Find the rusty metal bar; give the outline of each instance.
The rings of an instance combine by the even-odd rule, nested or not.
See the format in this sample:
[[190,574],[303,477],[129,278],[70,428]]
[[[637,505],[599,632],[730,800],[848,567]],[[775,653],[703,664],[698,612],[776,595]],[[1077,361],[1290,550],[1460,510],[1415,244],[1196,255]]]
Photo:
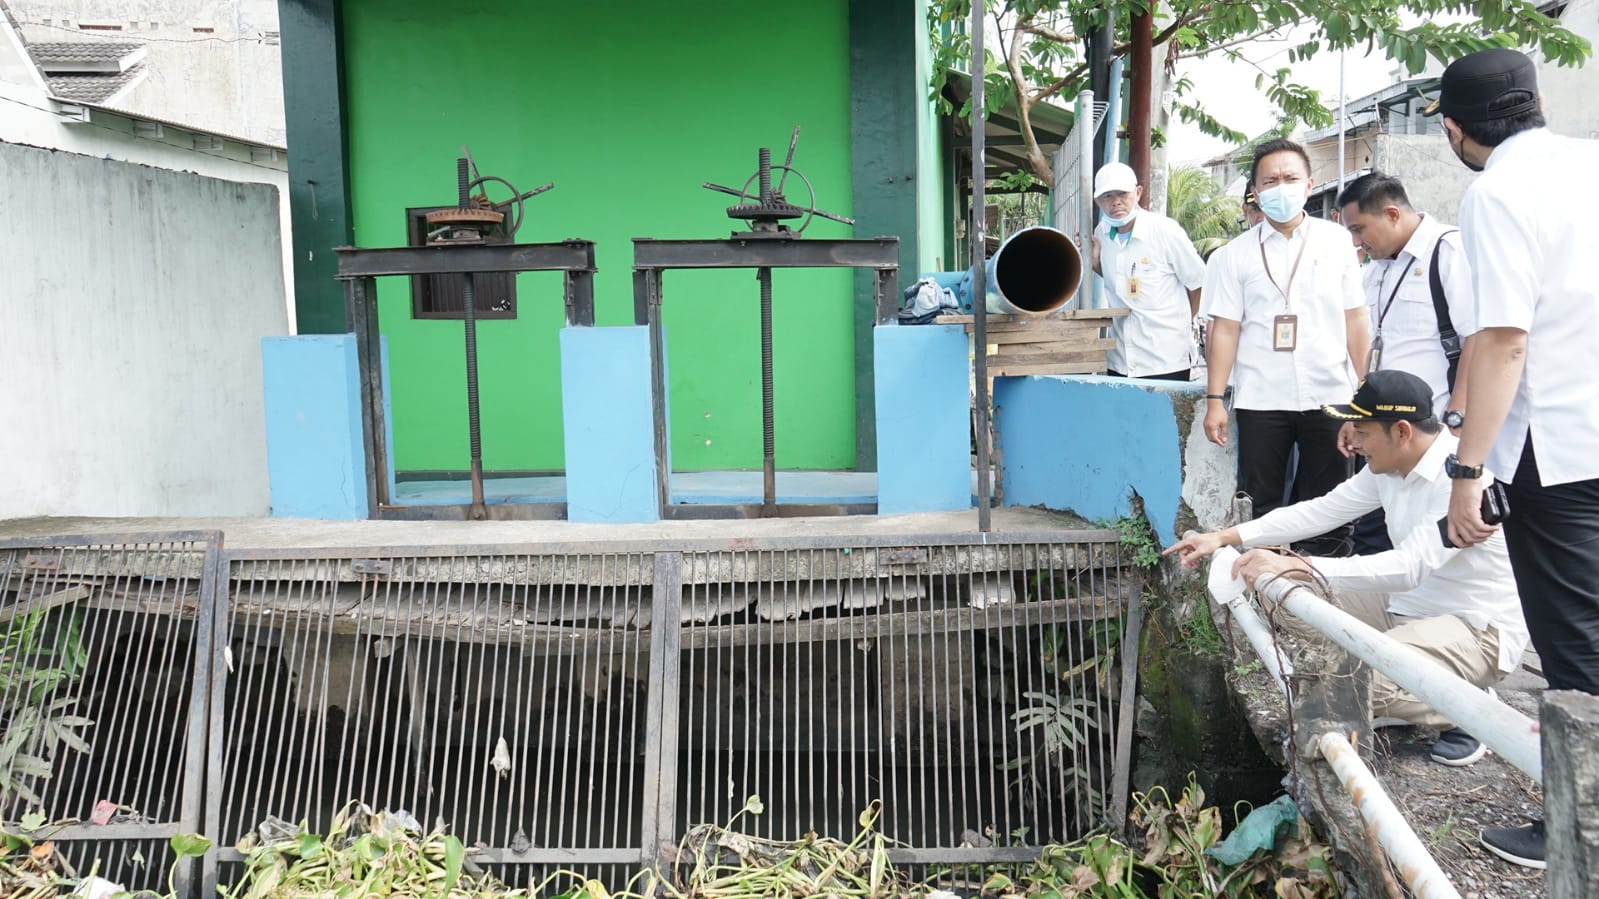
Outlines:
[[595,272],[594,243],[588,241],[571,240],[558,243],[367,248],[346,247],[334,248],[338,258],[338,279],[347,280],[388,276],[544,271]]

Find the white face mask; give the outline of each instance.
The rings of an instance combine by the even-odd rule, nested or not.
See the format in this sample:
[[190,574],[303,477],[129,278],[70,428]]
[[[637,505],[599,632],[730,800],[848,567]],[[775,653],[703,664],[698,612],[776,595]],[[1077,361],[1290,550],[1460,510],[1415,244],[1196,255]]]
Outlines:
[[1120,228],[1132,222],[1137,215],[1139,208],[1135,203],[1125,217],[1119,218],[1113,217],[1107,213],[1103,213],[1105,221],[1111,226],[1116,228]]
[[1271,220],[1278,223],[1286,223],[1292,220],[1303,210],[1308,195],[1308,181],[1281,184],[1257,193],[1258,201],[1262,212]]

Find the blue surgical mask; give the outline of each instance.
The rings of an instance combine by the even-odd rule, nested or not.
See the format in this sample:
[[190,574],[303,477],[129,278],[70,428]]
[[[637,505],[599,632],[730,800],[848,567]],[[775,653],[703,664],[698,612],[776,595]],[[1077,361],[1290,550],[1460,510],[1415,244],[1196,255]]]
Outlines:
[[1137,215],[1139,207],[1135,205],[1132,209],[1125,217],[1119,218],[1113,217],[1106,213],[1102,213],[1107,224],[1115,228],[1121,228],[1132,222]]
[[1267,218],[1280,224],[1290,222],[1304,209],[1308,191],[1308,182],[1301,181],[1281,184],[1256,193],[1260,208]]

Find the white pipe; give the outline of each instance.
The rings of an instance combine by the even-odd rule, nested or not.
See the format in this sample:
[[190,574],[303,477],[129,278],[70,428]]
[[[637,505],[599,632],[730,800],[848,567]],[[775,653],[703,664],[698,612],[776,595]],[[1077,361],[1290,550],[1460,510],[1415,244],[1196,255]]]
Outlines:
[[[1345,66],[1346,50],[1340,48],[1339,59],[1339,93],[1338,116],[1339,120],[1337,133],[1338,147],[1338,163],[1337,192],[1341,194],[1345,185],[1346,159],[1346,126],[1347,128],[1345,81]],[[1332,202],[1337,203],[1336,194]]]
[[1242,579],[1234,579],[1230,573],[1240,554],[1231,547],[1222,547],[1211,556],[1208,582],[1209,590],[1218,603],[1225,607],[1242,629],[1263,665],[1286,697],[1289,693],[1287,677],[1293,673],[1292,665],[1280,652],[1269,625],[1260,615],[1248,598],[1247,588]]
[[[1338,776],[1364,821],[1417,899],[1462,899],[1460,895],[1401,813],[1384,791],[1380,782],[1359,758],[1351,744],[1340,734],[1329,732],[1319,738],[1317,748]],[[1382,865],[1382,859],[1372,859],[1373,864]]]
[[[1081,258],[1091,259],[1091,242],[1097,219],[1093,192],[1094,162],[1094,113],[1093,92],[1086,90],[1079,93],[1075,107],[1075,127],[1078,138],[1078,199],[1079,249]],[[1090,266],[1082,266],[1084,283],[1088,290],[1080,293],[1078,308],[1102,308],[1099,283]]]
[[1423,701],[1537,781],[1542,782],[1540,739],[1536,722],[1460,678],[1413,647],[1406,646],[1315,595],[1303,585],[1283,576],[1259,580],[1256,586],[1264,597],[1285,607],[1295,615]]

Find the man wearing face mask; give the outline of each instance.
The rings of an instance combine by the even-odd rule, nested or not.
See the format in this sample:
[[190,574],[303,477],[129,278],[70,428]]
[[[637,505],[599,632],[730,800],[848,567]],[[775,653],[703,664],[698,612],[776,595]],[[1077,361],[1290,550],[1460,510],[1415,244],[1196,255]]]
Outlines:
[[[1346,478],[1346,463],[1337,446],[1338,422],[1320,413],[1323,405],[1344,401],[1364,374],[1370,333],[1359,269],[1342,226],[1305,215],[1303,206],[1313,183],[1307,154],[1298,143],[1273,139],[1256,147],[1251,181],[1265,220],[1211,255],[1204,287],[1208,362],[1207,411],[1202,425],[1210,441],[1224,446],[1228,438],[1227,384],[1234,381],[1233,407],[1237,412],[1239,489],[1249,495],[1259,516],[1282,505],[1290,455],[1297,446],[1299,459],[1294,487],[1300,501],[1321,497]],[[1347,525],[1305,543],[1302,549],[1319,556],[1347,555]]]
[[[1485,464],[1508,481],[1505,538],[1531,638],[1550,688],[1599,694],[1599,486],[1599,371],[1590,361],[1599,340],[1599,282],[1591,271],[1599,241],[1599,182],[1588,175],[1599,156],[1599,141],[1559,137],[1545,127],[1532,59],[1514,50],[1492,49],[1467,55],[1451,64],[1441,76],[1439,95],[1426,114],[1440,114],[1451,149],[1468,168],[1483,173],[1467,190],[1461,206],[1461,229],[1475,279],[1477,326],[1462,433],[1456,454],[1447,457],[1445,471],[1453,480],[1449,516],[1450,539],[1462,547],[1484,542],[1497,529],[1482,522],[1480,476]],[[1544,868],[1545,834],[1541,820],[1525,827],[1489,829],[1480,836],[1486,848],[1514,863]],[[1561,183],[1556,197],[1537,189],[1554,178]]]
[[1143,192],[1131,167],[1116,161],[1101,167],[1094,180],[1095,201],[1103,214],[1093,237],[1093,268],[1102,277],[1110,308],[1129,308],[1131,313],[1116,320],[1112,328],[1117,345],[1107,353],[1108,375],[1188,382],[1194,351],[1192,320],[1197,311],[1206,269],[1188,236],[1174,220],[1139,206]]

